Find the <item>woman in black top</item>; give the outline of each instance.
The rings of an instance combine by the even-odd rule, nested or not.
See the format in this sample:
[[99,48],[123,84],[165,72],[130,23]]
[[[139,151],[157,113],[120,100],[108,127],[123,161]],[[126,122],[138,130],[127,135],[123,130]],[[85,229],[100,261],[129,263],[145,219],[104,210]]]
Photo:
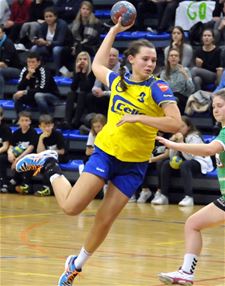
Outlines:
[[222,73],[223,69],[221,66],[221,58],[220,54],[221,52],[219,48],[215,45],[214,40],[214,35],[212,29],[205,29],[202,34],[202,46],[197,49],[196,51],[194,60],[195,64],[191,71],[196,90],[200,90],[204,88],[204,85],[211,84],[215,84],[219,79]]

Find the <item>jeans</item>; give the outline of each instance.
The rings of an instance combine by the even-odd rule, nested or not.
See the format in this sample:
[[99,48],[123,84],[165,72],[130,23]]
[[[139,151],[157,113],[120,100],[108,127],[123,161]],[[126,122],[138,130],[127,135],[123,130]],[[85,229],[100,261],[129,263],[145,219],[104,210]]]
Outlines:
[[52,48],[51,48],[44,46],[38,46],[36,45],[31,48],[32,53],[33,52],[39,53],[38,54],[43,56],[45,60],[50,55],[52,55],[53,59],[53,60],[55,64],[56,73],[58,74],[61,66],[61,55],[64,48],[65,47],[60,46],[56,46]]
[[35,101],[41,114],[48,114],[50,111],[50,104],[53,108],[53,106],[59,103],[59,101],[58,97],[53,94],[49,93],[36,92],[34,96]]
[[215,83],[217,77],[216,73],[213,72],[203,68],[197,67],[193,67],[191,70],[191,72],[194,84],[195,84],[195,88],[197,91],[202,89],[202,87],[204,84],[208,84]]
[[3,68],[0,68],[0,98],[2,98],[4,97],[5,87],[5,80],[13,79],[15,78],[19,78],[20,72],[20,70],[16,68],[12,67],[7,67]]
[[162,162],[160,171],[159,176],[159,186],[163,195],[168,196],[169,189],[170,185],[170,180],[172,176],[180,173],[180,176],[182,180],[182,183],[185,195],[192,196],[193,196],[192,181],[193,174],[201,174],[201,167],[199,162],[195,160],[184,160],[182,164],[181,165],[179,170],[175,170],[171,168],[169,163],[171,159],[167,159]]

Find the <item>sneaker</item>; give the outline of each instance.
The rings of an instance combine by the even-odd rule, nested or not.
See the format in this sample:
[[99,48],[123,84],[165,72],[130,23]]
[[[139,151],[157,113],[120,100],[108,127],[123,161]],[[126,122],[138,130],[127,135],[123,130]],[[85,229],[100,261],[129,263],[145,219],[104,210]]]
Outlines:
[[29,189],[30,189],[28,184],[21,184],[23,185],[18,185],[15,187],[15,191],[18,193],[23,194],[29,194]]
[[185,196],[179,203],[178,205],[181,206],[185,207],[188,206],[193,206],[194,204],[194,202],[193,197],[187,196]]
[[40,191],[39,189],[36,193],[35,191],[35,196],[41,196],[39,197],[47,196],[51,196],[52,195],[50,187],[44,185]]
[[143,188],[137,201],[137,203],[146,203],[147,200],[151,197],[152,193],[149,188]]
[[178,270],[180,271],[165,273],[160,273],[159,276],[159,280],[165,284],[167,285],[171,285],[175,284],[178,285],[189,286],[193,285],[194,276],[192,274],[188,274],[182,271],[183,270]]
[[38,174],[41,170],[44,165],[44,164],[48,158],[53,158],[57,160],[58,159],[58,155],[56,151],[52,150],[47,150],[37,154],[33,153],[25,156],[17,162],[16,167],[16,171],[19,172],[25,172],[33,170],[35,171],[33,175],[34,176]]
[[128,203],[135,203],[136,201],[136,195],[135,194],[133,195],[132,196],[129,200]]
[[151,202],[152,204],[159,205],[168,205],[169,201],[168,203],[168,199],[165,195],[161,194],[160,195],[157,199],[153,199],[155,200]]
[[3,193],[7,193],[8,191],[8,185],[4,183],[1,185],[0,192]]
[[72,286],[74,278],[82,271],[81,269],[79,270],[76,269],[74,263],[77,257],[72,255],[68,257],[65,264],[65,269],[64,273],[61,276],[58,282],[58,286]]
[[156,192],[153,199],[152,198],[151,204],[154,204],[154,201],[158,199],[160,197],[161,193],[160,191],[156,191]]

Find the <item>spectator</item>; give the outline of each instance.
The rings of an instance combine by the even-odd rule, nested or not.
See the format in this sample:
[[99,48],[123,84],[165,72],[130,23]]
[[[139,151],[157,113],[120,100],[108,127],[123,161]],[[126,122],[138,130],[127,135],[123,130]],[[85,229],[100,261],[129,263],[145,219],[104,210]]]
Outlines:
[[73,47],[73,54],[76,55],[81,51],[88,51],[91,56],[94,56],[100,43],[100,35],[102,23],[101,22],[98,18],[96,18],[93,12],[93,4],[88,1],[82,1],[81,4],[79,12],[78,12],[76,17],[71,26],[73,37],[74,42]]
[[12,134],[12,138],[10,146],[8,150],[8,160],[11,164],[11,168],[13,173],[12,178],[8,185],[8,191],[12,191],[16,190],[18,193],[27,194],[31,192],[31,188],[30,184],[31,174],[29,173],[25,176],[21,175],[21,174],[16,172],[15,169],[16,164],[21,158],[35,150],[37,145],[37,134],[35,130],[31,126],[31,113],[26,111],[19,112],[19,118],[18,122],[19,128]]
[[220,80],[219,84],[216,88],[213,93],[214,93],[222,89],[224,89],[225,91],[225,70],[224,70]]
[[[54,6],[55,6],[57,12],[59,17],[60,18],[67,22],[69,24],[73,21],[77,14],[79,10],[82,0],[67,0],[61,1],[63,0],[57,0]],[[90,2],[92,2],[91,0]]]
[[154,0],[154,2],[150,0],[141,0],[136,2],[139,2],[136,4],[137,14],[136,22],[137,30],[143,31],[146,30],[146,20],[150,18],[149,15],[156,15],[157,13],[157,8],[155,2]]
[[7,192],[7,179],[6,181],[7,176],[6,172],[7,156],[7,152],[10,145],[12,133],[11,135],[11,129],[5,124],[4,119],[3,110],[1,106],[0,108],[0,192]]
[[[170,28],[174,26],[175,18],[175,16],[176,10],[180,1],[180,0],[156,0],[152,1],[155,2],[157,7],[158,20],[157,31],[160,32],[164,32],[169,31],[172,29]],[[148,27],[147,29],[148,31],[152,31],[151,27]]]
[[185,36],[183,28],[179,26],[174,26],[171,33],[171,38],[170,45],[166,47],[164,51],[165,63],[166,65],[166,61],[168,54],[168,52],[170,48],[174,47],[178,49],[180,54],[180,58],[181,64],[185,67],[189,67],[193,65],[193,51],[192,46],[186,43],[185,42]]
[[[61,132],[57,130],[55,130],[54,125],[53,119],[49,114],[44,114],[40,116],[39,121],[39,126],[42,131],[42,132],[39,137],[37,148],[37,153],[44,152],[42,151],[48,150],[52,150],[56,151],[58,155],[58,159],[59,163],[67,163],[69,159],[64,138]],[[44,184],[35,194],[35,195],[40,196],[49,196],[53,193],[49,183],[47,179],[44,176]]]
[[222,44],[221,43],[225,44],[225,1],[221,0],[216,0],[216,3],[215,8],[213,12],[213,30],[215,34],[215,38],[218,44]]
[[27,66],[22,69],[17,90],[18,90],[13,96],[15,103],[15,108],[18,113],[24,109],[24,105],[34,106],[36,102],[36,104],[41,114],[46,114],[50,112],[50,106],[52,107],[59,102],[59,97],[58,99],[59,93],[58,88],[50,72],[43,66],[41,64],[40,56],[35,53],[30,53],[27,58]]
[[68,27],[66,22],[60,19],[58,19],[56,11],[54,7],[47,7],[44,12],[44,16],[45,22],[41,24],[40,29],[38,34],[38,38],[33,41],[34,45],[31,49],[32,52],[36,52],[44,57],[45,60],[52,57],[55,65],[55,70],[56,74],[59,74],[59,70],[62,65],[62,54],[63,50],[72,45],[72,35]]
[[14,0],[11,5],[11,14],[9,19],[5,24],[6,31],[9,36],[10,39],[15,43],[19,41],[19,38],[20,30],[23,24],[28,21],[28,20],[30,16],[30,12],[31,0]]
[[[178,152],[170,149],[170,159],[164,160],[161,166],[159,177],[161,193],[157,193],[158,198],[151,202],[158,205],[168,204],[168,195],[170,183],[170,179],[172,176],[172,174],[176,174],[179,172],[183,183],[185,196],[179,203],[179,206],[191,206],[194,204],[192,184],[192,179],[193,175],[204,174],[210,172],[214,169],[212,161],[209,156],[195,156],[188,153],[182,152]],[[181,143],[184,142],[190,144],[199,144],[204,143],[202,139],[199,132],[191,122],[192,121],[185,116],[182,116],[183,124],[179,132],[173,135],[170,140]],[[171,161],[175,155],[181,158],[179,169],[175,169],[171,163]]]
[[9,5],[6,0],[0,0],[0,25],[4,25],[6,23],[10,16],[10,10]]
[[196,90],[200,90],[203,89],[204,85],[211,84],[215,84],[220,79],[223,69],[221,66],[220,56],[221,50],[215,45],[214,40],[214,32],[210,29],[204,29],[202,36],[202,46],[197,49],[194,58],[194,62],[195,60],[194,66],[191,71]]
[[20,32],[20,40],[26,47],[30,48],[32,42],[37,36],[37,34],[41,24],[44,23],[44,10],[48,7],[53,6],[53,2],[50,0],[35,0],[31,3],[30,12],[30,16],[27,22],[23,24],[21,29]]
[[[93,112],[100,113],[104,114],[106,116],[107,114],[109,99],[111,93],[109,88],[96,79],[94,85],[92,89],[92,93],[94,97],[92,97],[92,102]],[[118,73],[120,68],[119,55],[119,51],[115,48],[111,48],[109,56],[108,65],[109,69],[113,70],[114,72]],[[126,66],[126,72],[128,73],[129,71]]]
[[[81,119],[87,110],[90,111],[90,95],[95,79],[95,78],[91,70],[91,59],[89,53],[85,51],[81,52],[77,55],[74,68],[73,79],[71,86],[72,93],[68,93],[66,104],[65,119],[64,126],[68,128],[78,128],[81,124]],[[76,108],[73,107],[76,101]]]
[[7,80],[13,78],[18,78],[20,73],[18,55],[13,43],[7,36],[5,33],[4,28],[1,24],[0,26],[0,98],[3,98],[5,93],[5,87],[4,89],[5,84],[5,80]]
[[163,69],[160,75],[160,78],[166,81],[167,81],[175,96],[177,97],[178,101],[178,106],[181,112],[181,114],[183,114],[188,96],[192,94],[193,93],[195,89],[194,84],[192,80],[191,74],[188,68],[187,67],[183,67],[180,63],[180,54],[178,49],[176,48],[172,48],[168,51],[168,55],[166,65],[164,71]]

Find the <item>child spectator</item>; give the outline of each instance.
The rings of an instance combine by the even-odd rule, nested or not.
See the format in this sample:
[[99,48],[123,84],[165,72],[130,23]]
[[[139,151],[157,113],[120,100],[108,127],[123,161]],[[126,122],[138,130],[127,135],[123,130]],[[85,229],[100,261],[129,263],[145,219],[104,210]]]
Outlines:
[[15,103],[15,107],[17,114],[24,109],[24,105],[33,106],[37,105],[40,113],[45,114],[49,113],[51,111],[50,107],[52,107],[59,102],[59,91],[57,86],[49,70],[45,67],[41,65],[41,61],[39,55],[35,53],[30,53],[27,58],[27,66],[22,69],[20,76],[19,83],[17,89],[18,90],[13,96]]
[[29,185],[30,181],[30,173],[25,177],[15,171],[15,167],[17,162],[23,157],[28,154],[36,150],[37,142],[38,137],[36,132],[31,126],[31,113],[26,111],[19,112],[19,118],[18,122],[19,128],[12,134],[12,138],[10,146],[8,150],[8,160],[11,164],[11,168],[13,172],[13,175],[8,186],[9,190],[14,191],[14,188],[18,193],[27,194],[31,192],[31,186]]
[[6,177],[6,171],[7,155],[8,147],[9,149],[12,133],[11,135],[11,130],[4,122],[4,116],[2,107],[0,107],[0,192],[7,192]]
[[[195,156],[184,152],[180,152],[170,149],[170,158],[163,161],[160,171],[159,175],[159,179],[161,194],[159,190],[156,194],[158,199],[154,199],[153,204],[160,205],[168,204],[168,195],[171,175],[180,172],[180,174],[183,184],[185,196],[179,203],[179,206],[193,206],[194,202],[193,196],[192,181],[192,177],[194,173],[196,175],[201,174],[205,174],[212,171],[214,169],[212,161],[209,156]],[[188,144],[199,144],[204,143],[198,131],[192,123],[190,119],[186,116],[182,116],[183,125],[181,127],[179,132],[173,135],[170,139],[175,142],[184,142]],[[170,161],[174,159],[174,156],[181,161],[176,160],[176,166]]]
[[[39,126],[42,131],[42,132],[39,137],[37,148],[37,153],[39,153],[46,150],[53,150],[57,152],[58,153],[58,157],[59,163],[67,163],[69,159],[64,138],[61,132],[57,130],[54,129],[54,124],[53,119],[50,115],[46,114],[44,114],[40,116],[39,121]],[[36,192],[35,195],[40,196],[48,196],[52,194],[52,191],[48,182],[49,181],[44,178],[44,184],[41,189]]]

